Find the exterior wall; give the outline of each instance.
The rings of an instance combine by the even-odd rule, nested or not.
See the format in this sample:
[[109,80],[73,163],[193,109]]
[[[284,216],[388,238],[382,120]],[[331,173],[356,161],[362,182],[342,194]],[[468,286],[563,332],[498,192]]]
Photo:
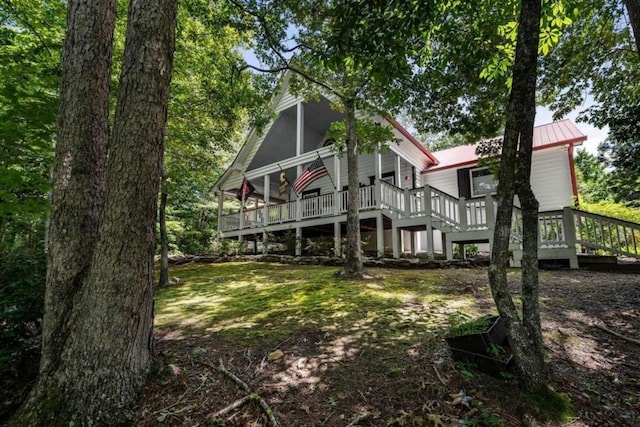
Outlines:
[[531,181],[533,190],[540,204],[540,211],[554,210],[573,205],[573,194],[567,148],[565,147],[559,147],[550,149],[537,151],[533,152],[532,173]]
[[429,185],[454,197],[459,197],[457,174],[457,169],[452,168],[425,174],[422,177],[422,185]]
[[[573,194],[568,156],[566,147],[556,147],[544,150],[534,151],[532,159],[532,188],[540,204],[540,211],[553,210],[572,205]],[[452,168],[422,175],[422,185],[429,185],[455,197],[459,197],[458,181],[456,168]],[[471,167],[467,164],[464,168]]]

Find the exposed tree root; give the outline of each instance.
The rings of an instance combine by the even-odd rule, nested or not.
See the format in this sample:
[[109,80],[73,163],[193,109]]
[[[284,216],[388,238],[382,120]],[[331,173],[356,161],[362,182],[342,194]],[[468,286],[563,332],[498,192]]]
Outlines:
[[601,325],[595,324],[594,326],[597,328],[609,333],[619,338],[635,344],[640,346],[640,340],[638,340],[625,336],[606,327]]
[[223,363],[222,359],[219,359],[219,363],[218,370],[231,379],[245,391],[250,394],[242,398],[237,400],[230,405],[217,412],[215,416],[221,416],[241,406],[250,400],[256,400],[264,412],[267,416],[272,427],[277,427],[278,425],[272,410],[265,400],[258,394],[251,391],[250,387],[242,380],[226,368]]
[[358,423],[362,421],[372,415],[372,414],[368,412],[364,412],[366,413],[360,414],[345,427],[354,427],[358,425]]

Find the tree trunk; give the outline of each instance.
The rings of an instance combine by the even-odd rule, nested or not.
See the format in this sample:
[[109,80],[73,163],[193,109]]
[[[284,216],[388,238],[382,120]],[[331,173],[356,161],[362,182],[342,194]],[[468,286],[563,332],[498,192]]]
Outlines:
[[359,211],[360,199],[359,195],[358,162],[358,144],[356,132],[355,109],[355,104],[354,100],[345,100],[346,126],[347,139],[346,144],[347,153],[348,187],[347,228],[344,276],[350,278],[362,278],[364,274],[361,250],[361,239],[359,219]]
[[160,288],[168,286],[169,273],[168,252],[168,238],[166,224],[166,209],[168,193],[168,189],[166,172],[166,168],[163,164],[162,168],[160,197],[159,216],[160,240],[160,248],[161,252],[160,259],[160,272],[158,286]]
[[[98,234],[98,227],[103,205],[107,144],[109,89],[116,8],[116,1],[90,1],[70,0],[68,4],[67,26],[61,61],[61,83],[59,100],[58,131],[52,177],[51,215],[48,221],[47,240],[47,272],[42,337],[42,350],[38,382],[11,421],[16,425],[50,424],[53,414],[44,413],[42,408],[49,384],[56,382],[51,378],[60,368],[62,354],[74,325],[72,314],[74,303],[86,281]],[[53,412],[55,406],[48,409]]]
[[[529,251],[523,269],[526,291],[526,301],[525,325],[521,323],[514,303],[508,288],[506,273],[506,267],[508,260],[512,210],[513,206],[514,184],[516,180],[516,156],[519,144],[530,145],[533,133],[533,120],[535,116],[535,85],[537,74],[537,53],[539,38],[539,25],[542,3],[538,0],[522,0],[515,60],[513,70],[513,84],[509,102],[500,166],[498,190],[498,207],[489,276],[493,296],[500,314],[504,319],[508,329],[521,384],[526,391],[536,391],[546,386],[546,378],[541,350],[535,343],[537,339],[531,336],[530,332],[537,317],[539,332],[539,316],[537,312],[537,266],[533,275],[531,267],[531,216],[524,218],[527,223],[527,237],[525,250]],[[536,203],[531,201],[525,188],[523,192],[528,213]],[[530,154],[526,148],[519,162],[530,164]],[[519,173],[520,178],[527,176],[526,171]],[[537,228],[537,205],[535,223]],[[535,305],[531,300],[534,296],[536,300]],[[535,248],[537,259],[537,238]]]
[[[30,415],[17,419],[20,425],[121,425],[131,423],[131,409],[151,367],[153,308],[153,273],[154,233],[169,85],[171,73],[177,0],[139,0],[132,2],[129,12],[125,49],[114,125],[108,160],[105,199],[98,235],[86,283],[75,299],[69,321],[74,326],[64,344],[58,366],[37,384],[33,393],[41,398],[21,413]],[[103,23],[91,16],[91,22],[100,27]]]
[[633,32],[634,37],[636,45],[637,54],[640,56],[640,0],[623,0],[624,5],[625,4]]

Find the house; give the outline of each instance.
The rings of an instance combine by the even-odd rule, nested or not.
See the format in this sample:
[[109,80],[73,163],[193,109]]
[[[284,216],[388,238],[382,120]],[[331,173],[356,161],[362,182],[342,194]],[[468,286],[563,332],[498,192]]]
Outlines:
[[[343,114],[331,109],[329,99],[305,101],[288,93],[286,76],[272,105],[276,117],[261,134],[252,132],[232,163],[215,184],[214,191],[219,195],[218,230],[223,237],[243,241],[266,242],[270,235],[294,234],[298,241],[323,236],[333,237],[334,252],[340,254],[340,238],[346,233],[347,183],[346,157],[335,152],[325,136],[331,122],[343,119]],[[377,117],[376,122],[391,127],[397,140],[380,153],[364,154],[359,157],[359,173],[360,221],[365,251],[380,256],[390,252],[395,258],[404,253],[442,253],[452,259],[454,245],[485,244],[489,251],[493,232],[495,203],[492,197],[497,185],[489,169],[479,164],[474,146],[462,146],[432,153],[391,117]],[[540,258],[568,259],[573,268],[578,265],[576,248],[607,249],[613,253],[639,256],[640,226],[583,212],[573,208],[578,196],[573,160],[574,149],[587,139],[570,120],[535,127],[532,167],[532,187],[540,203]],[[297,195],[292,189],[292,183],[312,164],[319,165],[318,158],[329,173],[313,181]],[[516,265],[520,256],[521,221],[517,207],[514,211],[512,246]],[[236,197],[245,182],[251,183],[251,191],[240,210]],[[304,248],[298,243],[296,253],[301,254]]]

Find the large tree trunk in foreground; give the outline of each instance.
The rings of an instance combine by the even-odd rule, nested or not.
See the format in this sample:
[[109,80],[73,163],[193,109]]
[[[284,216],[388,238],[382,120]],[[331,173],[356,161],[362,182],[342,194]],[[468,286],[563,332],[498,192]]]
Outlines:
[[[107,143],[109,87],[113,38],[116,10],[116,1],[90,1],[70,0],[68,4],[67,26],[61,61],[61,83],[59,100],[58,133],[52,177],[53,185],[47,244],[47,272],[44,314],[42,330],[42,350],[38,382],[12,420],[14,424],[33,425],[54,423],[53,413],[49,414],[42,407],[46,403],[47,389],[57,387],[55,375],[64,363],[60,359],[74,325],[72,314],[74,304],[86,281],[98,235],[98,226],[103,204]],[[56,408],[52,405],[48,410],[53,412]]]
[[625,5],[628,13],[631,26],[633,31],[633,35],[635,40],[637,52],[636,52],[640,57],[640,0],[622,0]]
[[359,219],[359,209],[360,199],[359,195],[358,162],[358,145],[356,131],[355,108],[355,104],[353,100],[345,101],[346,124],[347,142],[346,140],[347,158],[348,180],[347,232],[346,241],[346,256],[344,268],[344,276],[348,278],[362,278],[364,274],[361,250],[361,239]]
[[[100,238],[95,247],[86,283],[74,300],[69,321],[73,327],[64,343],[58,366],[39,381],[32,394],[40,398],[22,411],[16,423],[26,425],[118,425],[131,423],[130,410],[151,366],[153,307],[153,261],[155,220],[174,41],[177,0],[136,0],[130,7],[124,56],[112,139],[109,153],[104,207],[99,227]],[[92,16],[91,23],[103,25]],[[51,235],[53,242],[59,236]]]
[[166,172],[166,167],[163,165],[160,189],[159,223],[160,241],[160,267],[158,287],[160,288],[168,286],[169,274],[168,251],[168,238],[166,222],[166,210],[168,194],[168,186]]
[[[537,343],[539,333],[530,334],[531,329],[540,331],[539,314],[531,311],[537,311],[537,265],[534,273],[531,264],[537,256],[537,241],[535,247],[531,244],[532,218],[528,213],[525,218],[527,239],[524,248],[527,252],[523,270],[523,298],[526,302],[525,317],[521,323],[518,313],[508,288],[506,269],[509,256],[509,246],[514,190],[516,179],[516,158],[519,144],[530,145],[533,133],[533,123],[535,115],[535,88],[537,72],[537,57],[541,4],[540,0],[522,0],[515,60],[513,70],[513,84],[508,107],[506,125],[500,164],[498,191],[498,206],[489,276],[493,296],[500,314],[505,320],[508,330],[521,384],[526,391],[537,391],[546,386],[546,376],[541,345]],[[537,234],[537,203],[532,202],[525,187],[522,192],[525,197],[525,208],[529,214],[532,208],[536,204],[536,214],[535,225]],[[525,147],[524,158],[519,160],[519,166],[529,161]],[[527,176],[526,170],[518,173],[521,179]],[[536,298],[536,303],[532,303],[531,298]],[[532,255],[531,250],[535,250],[536,254]]]

